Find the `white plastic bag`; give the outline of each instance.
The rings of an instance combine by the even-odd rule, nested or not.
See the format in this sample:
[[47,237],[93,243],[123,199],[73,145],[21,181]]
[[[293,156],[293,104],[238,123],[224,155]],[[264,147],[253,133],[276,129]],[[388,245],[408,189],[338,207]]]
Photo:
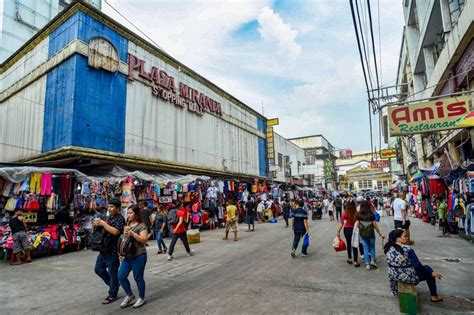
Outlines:
[[359,229],[356,225],[356,227],[354,227],[352,236],[351,243],[352,247],[359,248],[360,239],[359,234]]

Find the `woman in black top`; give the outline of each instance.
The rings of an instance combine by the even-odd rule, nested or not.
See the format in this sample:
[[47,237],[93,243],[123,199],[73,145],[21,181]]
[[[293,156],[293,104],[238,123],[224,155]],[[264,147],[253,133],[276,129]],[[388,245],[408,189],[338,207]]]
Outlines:
[[16,261],[11,264],[14,265],[18,265],[23,263],[23,258],[27,263],[32,261],[30,253],[31,253],[31,245],[28,238],[29,238],[26,232],[26,222],[21,209],[16,209],[13,217],[9,221],[9,226],[10,226],[13,238],[13,251],[16,256]]
[[168,252],[167,251],[167,247],[164,242],[163,239],[163,235],[165,227],[166,229],[167,223],[167,214],[164,205],[160,205],[158,211],[154,213],[152,220],[154,222],[155,232],[157,242],[158,250],[157,254],[162,254],[164,249],[164,253]]

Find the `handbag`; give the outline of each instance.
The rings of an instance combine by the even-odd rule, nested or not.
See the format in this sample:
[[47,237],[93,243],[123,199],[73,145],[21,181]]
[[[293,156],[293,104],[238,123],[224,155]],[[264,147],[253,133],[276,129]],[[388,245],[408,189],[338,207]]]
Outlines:
[[334,248],[336,252],[345,251],[346,249],[346,245],[343,239],[338,236],[333,240],[333,248]]
[[358,227],[354,227],[351,242],[351,246],[355,248],[359,248],[360,240],[359,231]]
[[304,247],[308,247],[309,245],[309,235],[307,232],[304,236],[303,241],[303,245]]

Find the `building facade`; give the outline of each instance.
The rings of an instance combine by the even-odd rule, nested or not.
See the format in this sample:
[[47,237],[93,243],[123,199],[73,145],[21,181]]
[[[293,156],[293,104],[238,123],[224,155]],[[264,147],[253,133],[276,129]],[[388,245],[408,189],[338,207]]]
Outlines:
[[[414,102],[440,96],[464,95],[470,97],[471,103],[474,87],[473,79],[474,67],[474,1],[456,0],[433,0],[425,1],[403,0],[405,20],[397,78],[400,94],[408,95],[401,101]],[[419,168],[429,168],[435,165],[439,165],[443,159],[449,159],[456,164],[461,164],[474,158],[474,134],[469,129],[464,128],[399,137],[397,142],[403,155],[403,166],[406,173],[412,173]]]
[[288,139],[300,147],[304,150],[306,163],[303,173],[310,176],[310,185],[313,185],[318,188],[337,189],[337,174],[335,168],[336,158],[334,146],[322,135],[314,135],[312,136],[307,136]]
[[336,166],[339,183],[339,190],[355,191],[368,190],[386,191],[390,186],[391,181],[390,164],[390,160],[382,160],[378,159],[372,162],[372,152],[361,152],[359,153],[353,153],[351,157],[346,159],[338,159],[336,162]]
[[274,165],[270,164],[270,172],[271,176],[275,182],[291,184],[305,185],[309,185],[309,175],[303,175],[303,171],[306,164],[305,152],[302,148],[278,134],[274,132],[274,142],[275,154]]
[[[0,2],[0,63],[2,63],[50,21],[70,3],[70,0],[5,0]],[[101,10],[102,0],[87,0],[87,2],[95,6],[97,8]]]
[[180,172],[253,178],[267,177],[268,169],[266,151],[266,118],[200,75],[110,18],[94,7],[78,1],[71,4],[0,66],[0,161],[48,162],[81,157],[105,163],[115,163]]

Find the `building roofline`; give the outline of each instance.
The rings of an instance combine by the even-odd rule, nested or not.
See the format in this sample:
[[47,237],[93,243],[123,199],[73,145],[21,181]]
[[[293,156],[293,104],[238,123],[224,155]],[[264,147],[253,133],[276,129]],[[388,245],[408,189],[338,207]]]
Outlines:
[[39,43],[48,36],[66,20],[77,12],[80,11],[100,21],[113,30],[141,47],[146,51],[162,59],[176,68],[181,67],[181,72],[189,76],[207,87],[217,94],[218,94],[246,110],[251,112],[260,119],[268,120],[265,116],[261,114],[212,82],[196,72],[150,42],[115,20],[97,8],[83,0],[73,0],[68,5],[24,44],[19,48],[2,63],[0,65],[0,74],[2,74],[17,62],[28,52],[39,44]]
[[325,137],[324,135],[320,134],[313,134],[315,135],[301,136],[302,137],[287,138],[287,140],[293,140],[309,138],[316,137],[321,137],[327,141],[333,148],[335,148],[330,141],[326,138]]

